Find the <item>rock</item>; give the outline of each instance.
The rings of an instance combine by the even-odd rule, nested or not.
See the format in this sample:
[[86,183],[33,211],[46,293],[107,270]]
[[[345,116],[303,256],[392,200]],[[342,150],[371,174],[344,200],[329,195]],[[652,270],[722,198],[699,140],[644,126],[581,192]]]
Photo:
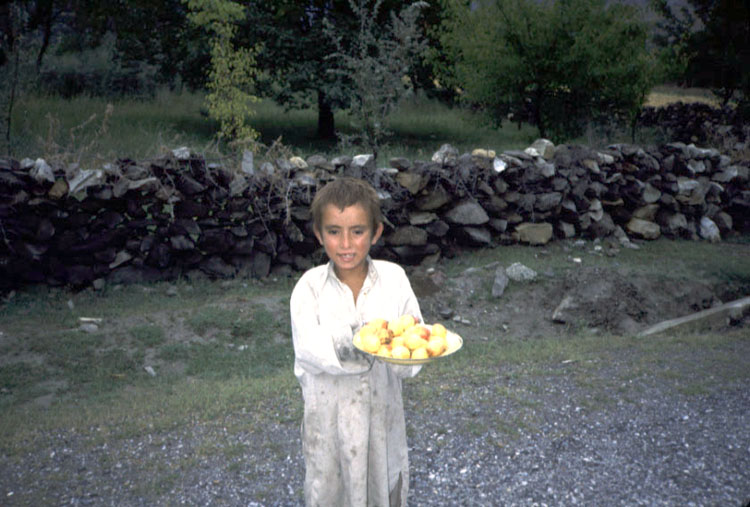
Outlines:
[[306,161],[300,157],[298,156],[292,156],[289,160],[289,162],[294,168],[299,169],[306,169],[309,167]]
[[433,222],[438,220],[438,215],[434,213],[430,212],[417,211],[409,213],[409,224],[414,226],[425,225]]
[[422,190],[428,181],[428,179],[422,177],[422,175],[410,172],[399,172],[396,176],[396,181],[413,195],[415,195]]
[[426,245],[422,246],[405,245],[392,247],[393,252],[398,256],[399,260],[405,264],[412,265],[418,264],[427,256],[439,253],[439,247],[431,242]]
[[461,202],[444,214],[445,218],[453,223],[463,225],[479,225],[487,223],[489,221],[489,217],[484,209],[476,201],[470,200],[466,200]]
[[190,158],[191,154],[190,150],[188,147],[184,146],[172,150],[172,152],[173,156],[179,160],[187,160]]
[[255,175],[254,166],[254,155],[253,151],[249,150],[244,150],[241,163],[241,172],[248,175]]
[[223,278],[229,278],[234,276],[236,269],[217,255],[213,255],[201,262],[199,267],[202,271],[211,276]]
[[450,227],[447,223],[442,220],[438,220],[431,222],[425,226],[425,230],[432,236],[438,237],[442,237],[446,235],[450,229]]
[[596,175],[601,174],[601,171],[598,162],[594,160],[590,159],[584,159],[581,163],[589,172]]
[[370,154],[360,154],[352,157],[351,167],[356,169],[369,170],[375,170],[375,162],[374,155]]
[[558,229],[563,238],[573,238],[576,234],[576,230],[574,225],[564,221],[560,221],[557,225],[558,225]]
[[126,250],[121,250],[117,252],[114,260],[107,266],[111,269],[114,269],[131,260],[134,257]]
[[534,208],[539,211],[549,211],[554,209],[561,203],[562,199],[562,194],[559,192],[552,192],[546,193],[538,194],[536,200],[534,204]]
[[45,181],[54,183],[55,179],[53,171],[50,165],[42,158],[38,158],[29,172],[29,174],[36,182],[41,184],[45,182]]
[[716,214],[713,218],[713,220],[719,228],[720,232],[725,233],[730,232],[733,228],[733,220],[731,216],[727,213],[722,211]]
[[540,156],[546,160],[550,160],[554,157],[555,153],[555,146],[553,142],[547,139],[540,138],[533,142],[525,151],[528,154],[532,156]]
[[689,231],[687,219],[683,213],[669,213],[668,214],[662,215],[659,222],[667,235],[672,236],[682,236]]
[[493,158],[493,168],[494,172],[499,174],[503,172],[507,169],[507,165],[505,161],[498,157]]
[[267,277],[270,272],[272,259],[270,255],[261,251],[255,251],[252,257],[251,264],[251,272],[254,277],[262,279]]
[[553,312],[552,317],[553,322],[564,324],[569,322],[570,318],[569,314],[571,310],[577,309],[577,305],[574,300],[572,296],[567,295],[562,299]]
[[401,171],[405,171],[411,168],[412,164],[410,160],[404,157],[395,157],[390,159],[389,160],[389,165]]
[[526,222],[516,226],[516,230],[520,241],[532,245],[542,245],[547,243],[552,239],[553,231],[552,223],[532,223]]
[[330,172],[334,170],[334,165],[330,163],[326,157],[320,154],[313,154],[308,157],[305,161],[308,167],[316,168],[320,168]]
[[90,322],[85,322],[80,324],[78,329],[86,333],[92,334],[98,332],[99,328],[99,327],[96,323]]
[[718,227],[715,222],[708,217],[707,216],[703,216],[700,221],[699,232],[700,237],[707,240],[711,242],[717,242],[721,241],[721,235]]
[[508,278],[513,281],[520,282],[525,282],[534,281],[537,277],[537,273],[533,270],[520,263],[517,262],[510,265],[505,271]]
[[390,245],[405,245],[422,246],[427,243],[428,234],[424,229],[410,225],[408,226],[401,226],[388,236],[386,243]]
[[450,166],[454,166],[456,164],[458,156],[458,150],[454,147],[449,144],[443,144],[432,156],[431,160],[442,165]]
[[605,212],[601,216],[599,219],[592,222],[588,230],[594,237],[601,238],[605,238],[613,234],[616,228],[616,226],[610,214]]
[[430,190],[427,194],[420,197],[415,204],[418,209],[422,211],[429,211],[436,210],[449,203],[452,201],[452,196],[446,191],[442,185],[438,184],[434,189]]
[[503,266],[498,266],[495,271],[492,289],[492,296],[498,298],[502,296],[510,280]]
[[492,240],[492,236],[489,230],[483,227],[474,227],[468,226],[462,228],[464,239],[470,244],[476,246],[487,246],[491,244]]
[[659,204],[650,204],[641,207],[634,210],[632,216],[640,219],[653,222],[654,221],[659,210]]
[[644,201],[648,204],[657,202],[660,199],[662,192],[656,188],[649,183],[647,183],[643,191],[642,197]]
[[490,159],[494,159],[496,156],[496,151],[492,150],[478,148],[471,151],[471,156],[475,158]]
[[645,239],[656,239],[660,237],[661,233],[659,225],[653,222],[637,218],[632,218],[626,225],[626,229],[631,233]]

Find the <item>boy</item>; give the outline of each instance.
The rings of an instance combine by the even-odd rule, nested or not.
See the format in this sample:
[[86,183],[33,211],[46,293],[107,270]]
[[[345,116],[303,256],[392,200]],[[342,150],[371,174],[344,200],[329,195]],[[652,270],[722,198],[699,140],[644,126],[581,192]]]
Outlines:
[[415,376],[419,370],[419,366],[399,366],[373,360],[352,346],[353,335],[365,323],[376,318],[394,319],[404,314],[410,314],[422,321],[419,305],[403,269],[398,264],[369,258],[369,248],[377,242],[383,231],[379,199],[375,190],[366,181],[350,178],[339,178],[326,185],[316,195],[311,206],[314,233],[329,258],[329,263],[309,269],[296,284],[290,302],[292,331],[295,354],[294,371],[301,385],[304,403],[303,447],[306,469],[304,491],[306,505],[319,507],[379,506],[405,506],[409,480],[405,424],[401,388],[401,378]]

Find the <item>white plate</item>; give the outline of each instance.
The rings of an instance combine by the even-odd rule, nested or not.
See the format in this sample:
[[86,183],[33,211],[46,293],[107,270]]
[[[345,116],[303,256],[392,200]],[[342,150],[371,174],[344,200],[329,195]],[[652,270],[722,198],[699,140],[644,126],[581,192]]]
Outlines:
[[[431,357],[420,359],[402,359],[382,356],[370,353],[361,349],[355,334],[355,338],[353,341],[353,345],[360,351],[381,361],[393,364],[402,365],[417,365],[429,363],[449,356],[463,347],[463,340],[461,336],[449,330],[447,333],[457,345],[451,349],[447,349],[444,353],[439,356]],[[431,330],[431,325],[423,325],[426,327]]]

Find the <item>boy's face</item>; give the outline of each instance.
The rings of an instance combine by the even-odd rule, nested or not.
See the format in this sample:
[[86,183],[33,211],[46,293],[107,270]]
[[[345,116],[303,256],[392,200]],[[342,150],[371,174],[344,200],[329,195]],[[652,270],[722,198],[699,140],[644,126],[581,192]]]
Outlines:
[[342,210],[333,204],[329,204],[323,208],[322,218],[320,230],[315,230],[315,235],[334,264],[337,275],[342,279],[350,275],[360,275],[366,271],[366,259],[371,246],[377,242],[383,231],[383,225],[379,224],[376,230],[372,231],[371,218],[362,205],[356,204],[347,207]]

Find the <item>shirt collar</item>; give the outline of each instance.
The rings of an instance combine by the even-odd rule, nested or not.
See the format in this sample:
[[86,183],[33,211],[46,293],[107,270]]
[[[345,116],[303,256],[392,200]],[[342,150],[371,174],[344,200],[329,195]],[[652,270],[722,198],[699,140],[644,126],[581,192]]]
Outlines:
[[[368,270],[365,281],[363,287],[368,287],[375,283],[378,278],[378,272],[372,259],[368,254],[367,258]],[[334,265],[333,261],[329,260],[327,266],[327,279],[334,280],[339,283],[342,283],[338,277],[335,272]]]

